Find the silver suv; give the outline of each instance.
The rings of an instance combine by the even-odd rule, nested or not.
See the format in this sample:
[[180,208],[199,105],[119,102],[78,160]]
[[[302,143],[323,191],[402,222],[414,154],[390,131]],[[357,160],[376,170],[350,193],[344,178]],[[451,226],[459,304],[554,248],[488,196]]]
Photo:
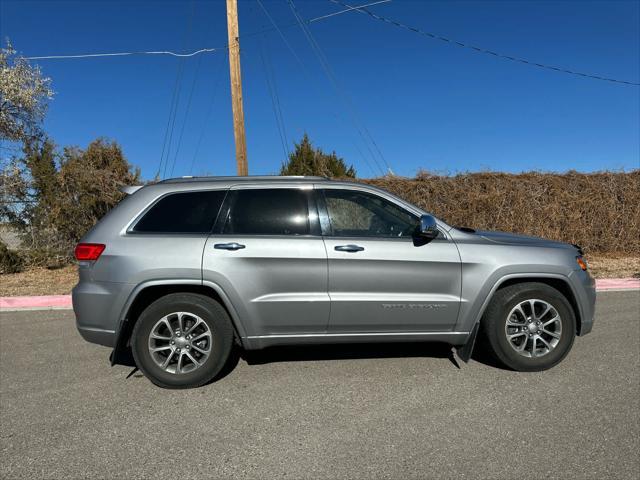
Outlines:
[[567,355],[575,338],[592,330],[595,300],[594,282],[577,246],[538,238],[452,227],[388,192],[367,185],[309,177],[210,177],[173,179],[142,187],[129,187],[129,195],[84,237],[76,249],[80,281],[73,290],[73,304],[79,332],[87,341],[113,347],[112,363],[130,350],[139,369],[156,385],[172,388],[197,387],[215,379],[227,361],[234,343],[247,350],[277,345],[356,342],[439,341],[454,345],[463,361],[469,360],[476,340],[504,366],[521,371],[540,371],[556,365]]

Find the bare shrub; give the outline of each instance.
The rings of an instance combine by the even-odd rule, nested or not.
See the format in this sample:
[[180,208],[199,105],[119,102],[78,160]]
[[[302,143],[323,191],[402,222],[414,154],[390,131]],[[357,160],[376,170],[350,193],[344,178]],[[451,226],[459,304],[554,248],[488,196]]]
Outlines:
[[27,265],[56,268],[71,261],[74,247],[81,237],[125,196],[119,190],[119,186],[139,183],[139,171],[132,168],[124,156],[119,145],[104,139],[97,139],[85,149],[66,147],[61,155],[50,140],[39,141],[25,146],[23,157],[15,159],[0,174],[0,221],[5,221],[20,234],[23,250],[21,254]]
[[453,225],[488,230],[497,230],[543,237],[582,245],[587,252],[640,255],[640,169],[629,172],[599,172],[587,174],[571,171],[563,174],[531,172],[519,174],[494,173],[490,172],[461,174],[453,176],[440,176],[422,172],[414,179],[386,177],[362,181],[390,191]]
[[0,241],[0,274],[18,273],[22,271],[24,264],[23,260],[17,252],[10,250],[4,242]]

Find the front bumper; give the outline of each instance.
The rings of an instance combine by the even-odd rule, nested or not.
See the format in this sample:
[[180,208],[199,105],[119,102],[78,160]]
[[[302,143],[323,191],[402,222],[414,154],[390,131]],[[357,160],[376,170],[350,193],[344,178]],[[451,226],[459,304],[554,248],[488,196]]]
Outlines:
[[580,315],[580,320],[577,335],[582,336],[590,333],[593,327],[595,312],[596,295],[595,280],[588,272],[580,270],[575,270],[570,274],[569,278],[572,284],[576,299]]

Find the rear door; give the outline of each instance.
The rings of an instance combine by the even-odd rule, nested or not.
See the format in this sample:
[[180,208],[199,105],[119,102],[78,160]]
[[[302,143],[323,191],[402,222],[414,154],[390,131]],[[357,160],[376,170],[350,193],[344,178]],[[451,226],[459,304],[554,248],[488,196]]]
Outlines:
[[329,316],[329,298],[327,292],[327,258],[320,230],[312,185],[277,185],[266,187],[262,185],[239,185],[230,190],[218,220],[215,233],[208,238],[203,255],[203,279],[218,284],[230,298],[240,317],[249,336],[260,336],[326,332]]
[[388,197],[366,190],[350,189],[338,186],[322,188],[317,184],[322,226],[329,262],[329,282],[328,289],[331,302],[329,333],[396,333],[450,331],[454,328],[459,311],[461,288],[461,264],[457,248],[444,232],[427,244],[414,240],[413,236],[419,217]]

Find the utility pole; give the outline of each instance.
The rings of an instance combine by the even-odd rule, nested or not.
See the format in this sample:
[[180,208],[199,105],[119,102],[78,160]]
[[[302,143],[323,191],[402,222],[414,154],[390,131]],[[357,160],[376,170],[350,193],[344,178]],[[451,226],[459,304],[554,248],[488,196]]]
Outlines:
[[243,107],[240,57],[239,34],[238,23],[237,0],[226,0],[228,36],[228,48],[230,72],[234,135],[236,151],[237,173],[240,177],[248,175],[248,170],[246,144]]

